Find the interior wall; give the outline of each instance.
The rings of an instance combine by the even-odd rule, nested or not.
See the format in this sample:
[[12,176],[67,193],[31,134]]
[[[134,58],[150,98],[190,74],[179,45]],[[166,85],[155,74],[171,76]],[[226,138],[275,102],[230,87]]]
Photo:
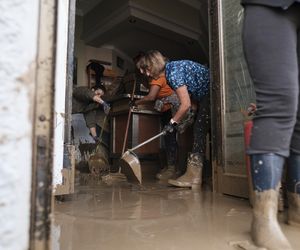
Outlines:
[[[132,58],[128,56],[128,55],[116,48],[113,49],[112,66],[113,70],[120,76],[124,75],[124,74],[127,70],[131,71],[134,70],[134,66],[133,63]],[[118,57],[122,59],[124,62],[124,64],[122,68],[121,69],[119,65],[118,67]]]
[[0,45],[1,49],[0,66],[0,77],[1,81],[0,90],[0,114],[1,118],[0,127],[0,157],[1,161],[0,166],[0,219],[1,223],[0,230],[0,249],[11,250],[21,250],[28,249],[29,239],[30,211],[31,178],[32,160],[32,133],[33,121],[32,117],[33,107],[35,76],[35,63],[37,47],[38,10],[39,0],[10,0],[0,5],[1,16],[0,17]]
[[[75,35],[75,45],[74,52],[75,56],[77,59],[77,86],[83,86],[87,85],[87,78],[86,76],[85,69],[89,59],[94,59],[103,61],[107,62],[111,62],[112,60],[112,54],[110,50],[101,48],[97,48],[89,46],[87,46],[81,38],[82,26],[82,17],[78,16],[76,16]],[[108,66],[104,67],[110,68],[112,68]]]
[[[133,65],[131,61],[131,58],[116,48],[110,45],[106,45],[99,48],[86,45],[82,38],[82,19],[81,15],[76,17],[75,40],[75,48],[74,53],[77,60],[77,86],[83,86],[87,85],[87,79],[86,75],[85,70],[87,64],[90,59],[94,59],[105,62],[109,63],[111,65],[104,65],[106,68],[114,71],[116,75],[121,76],[128,70],[133,70]],[[123,69],[117,66],[117,56],[124,60],[124,65]]]
[[[88,81],[87,82],[87,78],[85,70],[89,60],[94,59],[102,61],[111,63],[112,59],[112,53],[111,51],[107,49],[97,48],[85,45],[82,40],[75,40],[75,48],[78,42],[78,45],[79,43],[81,48],[79,51],[75,49],[75,55],[77,58],[77,86],[86,86]],[[105,65],[104,65],[106,69],[107,68],[111,69],[111,66]]]

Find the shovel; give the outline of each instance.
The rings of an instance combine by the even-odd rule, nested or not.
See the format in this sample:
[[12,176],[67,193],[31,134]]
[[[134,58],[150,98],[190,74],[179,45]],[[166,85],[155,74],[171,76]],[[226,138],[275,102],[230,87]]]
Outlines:
[[129,180],[133,182],[138,182],[140,185],[142,182],[142,178],[141,165],[137,156],[133,151],[152,141],[161,136],[166,134],[166,131],[162,131],[162,132],[156,135],[136,146],[124,152],[120,160],[120,164],[122,168],[126,174]]

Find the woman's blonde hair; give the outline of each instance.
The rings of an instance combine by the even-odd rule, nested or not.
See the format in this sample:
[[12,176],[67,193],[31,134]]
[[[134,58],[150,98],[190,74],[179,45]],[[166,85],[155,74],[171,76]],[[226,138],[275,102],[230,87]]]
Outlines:
[[151,76],[153,77],[157,77],[164,71],[167,59],[167,58],[162,55],[159,51],[155,50],[151,50],[147,52],[146,51],[145,55],[141,56],[137,62],[136,65],[136,67],[144,72],[147,70],[149,71]]

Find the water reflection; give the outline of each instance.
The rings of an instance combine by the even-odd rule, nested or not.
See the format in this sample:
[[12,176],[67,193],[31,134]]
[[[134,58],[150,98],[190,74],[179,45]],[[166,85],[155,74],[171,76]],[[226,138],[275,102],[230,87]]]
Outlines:
[[[140,239],[151,239],[155,235],[170,230],[170,223],[157,227],[154,231],[147,228],[157,225],[159,219],[167,219],[168,217],[181,216],[188,213],[189,206],[186,201],[191,199],[192,191],[171,188],[161,185],[147,185],[140,188],[126,184],[110,185],[101,184],[93,187],[81,187],[77,194],[73,196],[72,201],[56,202],[55,209],[54,223],[52,230],[53,249],[58,250],[62,249],[97,249],[97,244],[112,244],[106,241],[116,240],[120,237],[130,234],[136,235]],[[124,228],[122,234],[119,233],[120,227]],[[59,239],[63,234],[63,240]],[[88,244],[94,247],[88,248]],[[114,235],[119,235],[116,239]],[[83,241],[78,242],[79,238]],[[85,242],[83,247],[82,242]]]
[[[152,219],[164,216],[171,216],[180,213],[186,212],[187,207],[185,203],[186,195],[192,191],[185,190],[185,191],[170,189],[154,188],[149,186],[140,191],[133,190],[130,186],[116,185],[110,186],[100,185],[94,188],[80,190],[74,197],[71,203],[67,202],[57,204],[61,213],[72,216],[83,218],[89,218],[108,220]],[[184,192],[184,197],[181,193]]]
[[[100,249],[111,250],[170,250],[194,250],[198,249],[213,250],[232,250],[235,242],[245,242],[250,240],[249,228],[251,217],[251,210],[248,201],[207,192],[195,191],[188,189],[180,189],[172,187],[167,187],[157,183],[153,184],[148,184],[141,188],[124,183],[120,185],[113,185],[109,186],[104,184],[81,187],[71,201],[56,202],[55,206],[54,221],[52,229],[52,250],[96,250]],[[288,236],[296,239],[299,231],[290,227],[283,227]]]

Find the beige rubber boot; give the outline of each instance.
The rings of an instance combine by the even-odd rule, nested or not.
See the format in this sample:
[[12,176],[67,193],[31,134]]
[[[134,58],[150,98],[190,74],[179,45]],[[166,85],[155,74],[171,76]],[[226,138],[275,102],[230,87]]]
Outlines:
[[252,238],[255,244],[260,247],[263,247],[269,250],[293,250],[289,243],[287,239],[283,233],[278,222],[277,216],[278,206],[278,191],[272,189],[261,192],[254,191],[254,197],[253,218],[251,232]]
[[202,183],[202,175],[203,163],[203,159],[201,155],[197,153],[193,153],[192,155],[191,153],[188,159],[187,168],[185,174],[176,179],[170,179],[169,178],[168,183],[174,186],[181,187],[196,188],[200,188]]
[[288,192],[288,202],[289,206],[288,213],[288,224],[294,225],[300,227],[300,194],[296,193]]
[[176,176],[176,172],[175,167],[174,165],[172,165],[168,166],[165,170],[164,168],[164,171],[159,172],[156,176],[157,179],[162,180],[167,180],[171,178],[174,178]]

